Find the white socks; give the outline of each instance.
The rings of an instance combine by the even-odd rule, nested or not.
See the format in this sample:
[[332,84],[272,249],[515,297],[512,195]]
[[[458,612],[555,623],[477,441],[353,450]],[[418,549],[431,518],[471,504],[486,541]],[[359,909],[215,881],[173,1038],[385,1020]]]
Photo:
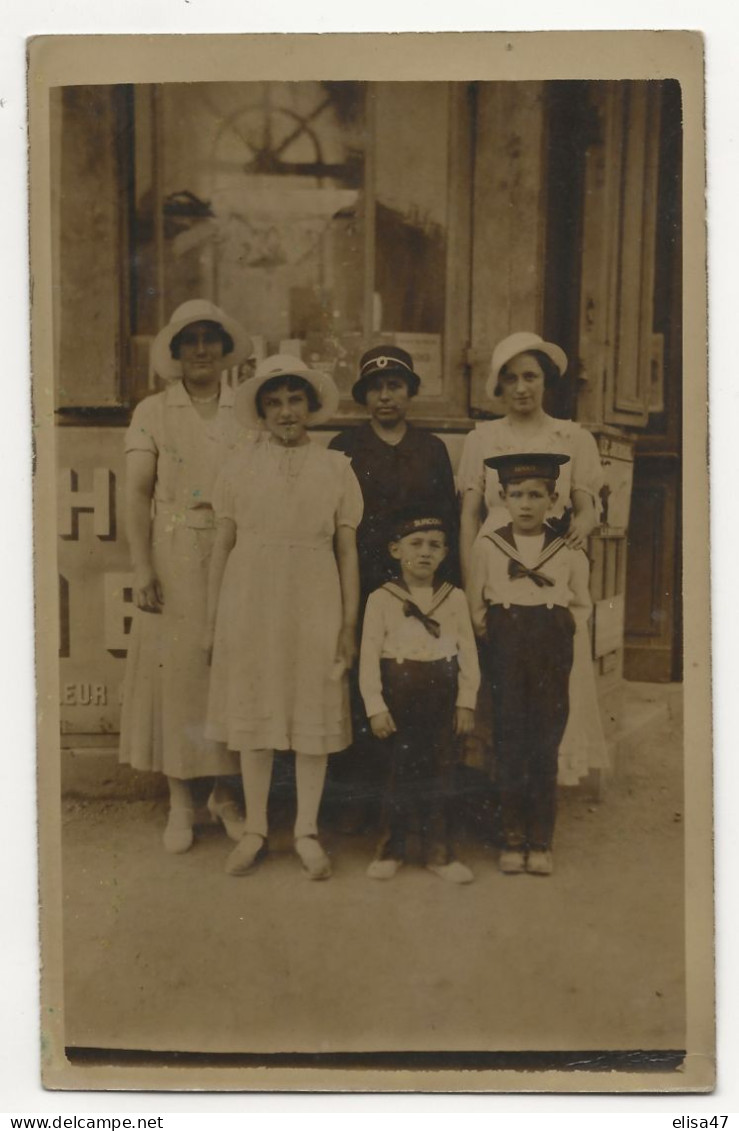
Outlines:
[[[240,759],[246,805],[246,832],[267,837],[267,810],[274,755],[274,751],[270,749],[242,751]],[[328,760],[328,756],[304,755],[295,753],[295,762],[297,801],[297,814],[294,832],[295,838],[317,835],[317,819],[324,786]]]

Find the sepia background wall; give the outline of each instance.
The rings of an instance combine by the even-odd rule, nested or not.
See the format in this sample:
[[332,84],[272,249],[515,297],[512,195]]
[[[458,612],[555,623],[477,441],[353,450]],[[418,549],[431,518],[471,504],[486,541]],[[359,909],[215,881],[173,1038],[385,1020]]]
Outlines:
[[256,339],[256,359],[279,349],[331,370],[343,394],[339,417],[319,435],[321,442],[362,416],[349,394],[359,354],[373,342],[388,340],[411,350],[423,380],[413,419],[443,436],[456,467],[464,435],[478,420],[495,414],[483,391],[492,347],[514,329],[533,329],[564,346],[571,364],[547,411],[579,420],[597,436],[606,477],[600,525],[592,537],[593,656],[606,732],[618,735],[623,680],[678,681],[682,670],[680,587],[681,315],[681,105],[677,82],[627,82],[415,83],[214,83],[59,88],[52,99],[55,326],[59,495],[60,652],[63,743],[68,752],[114,748],[131,607],[127,548],[122,527],[123,432],[135,404],[156,387],[148,366],[149,342],[177,304],[196,295],[210,298],[247,326]]

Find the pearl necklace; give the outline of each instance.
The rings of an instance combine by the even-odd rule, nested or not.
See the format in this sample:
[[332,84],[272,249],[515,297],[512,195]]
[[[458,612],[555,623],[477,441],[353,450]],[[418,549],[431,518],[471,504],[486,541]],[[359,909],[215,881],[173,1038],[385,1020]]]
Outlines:
[[198,397],[191,393],[188,394],[192,402],[198,404],[207,404],[218,400],[220,393],[220,388],[213,394],[206,397]]

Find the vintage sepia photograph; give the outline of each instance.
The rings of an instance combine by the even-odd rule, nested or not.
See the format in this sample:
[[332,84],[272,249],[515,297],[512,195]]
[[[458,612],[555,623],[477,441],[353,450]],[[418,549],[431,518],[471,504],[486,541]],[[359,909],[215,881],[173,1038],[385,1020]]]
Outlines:
[[710,1090],[714,1077],[712,967],[702,40],[695,33],[568,33],[410,36],[47,37],[30,44],[37,625],[44,1081],[49,1088],[539,1091]]

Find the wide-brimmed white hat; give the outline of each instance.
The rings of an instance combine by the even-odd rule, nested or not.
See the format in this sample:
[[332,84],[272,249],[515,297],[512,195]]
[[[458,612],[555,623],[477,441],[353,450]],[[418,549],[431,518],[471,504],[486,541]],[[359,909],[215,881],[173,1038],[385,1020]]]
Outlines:
[[567,356],[558,345],[546,341],[533,332],[522,331],[511,334],[498,343],[493,352],[489,377],[486,383],[486,393],[491,400],[497,399],[495,391],[499,382],[500,372],[507,363],[519,354],[535,351],[543,353],[550,358],[561,376],[567,371]]
[[271,378],[294,376],[301,377],[313,387],[319,400],[319,409],[309,415],[309,427],[325,422],[335,416],[339,406],[340,396],[337,386],[330,375],[319,370],[310,369],[301,358],[286,354],[276,354],[266,358],[258,364],[254,376],[238,387],[235,397],[234,412],[237,419],[248,430],[264,426],[264,421],[257,412],[257,395],[262,386]]
[[216,305],[205,299],[195,299],[184,302],[176,308],[167,324],[157,334],[151,346],[150,357],[151,369],[162,378],[168,380],[182,379],[183,374],[181,362],[172,357],[170,348],[173,340],[184,328],[191,324],[201,322],[213,322],[218,324],[230,335],[235,348],[224,356],[224,369],[238,364],[250,357],[253,352],[253,342],[246,330]]

